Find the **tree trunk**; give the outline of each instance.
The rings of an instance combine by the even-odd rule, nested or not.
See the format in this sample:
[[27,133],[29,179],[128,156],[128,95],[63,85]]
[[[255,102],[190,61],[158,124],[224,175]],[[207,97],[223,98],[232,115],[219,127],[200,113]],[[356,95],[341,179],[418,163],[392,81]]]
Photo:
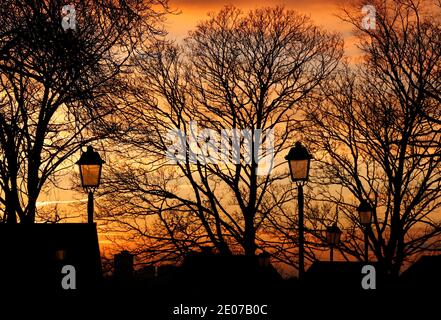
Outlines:
[[7,191],[6,193],[5,191],[6,206],[5,211],[6,219],[6,223],[11,224],[16,224],[17,222],[17,218],[16,214],[14,197],[12,196],[11,195],[9,191]]
[[255,241],[255,234],[254,221],[253,217],[247,217],[245,218],[245,222],[244,241],[243,245],[244,247],[245,255],[250,256],[254,256],[257,248]]

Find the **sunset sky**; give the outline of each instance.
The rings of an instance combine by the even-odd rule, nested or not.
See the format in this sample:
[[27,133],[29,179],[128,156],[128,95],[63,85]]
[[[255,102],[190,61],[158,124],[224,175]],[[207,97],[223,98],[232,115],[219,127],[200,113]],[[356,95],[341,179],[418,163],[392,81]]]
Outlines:
[[350,27],[342,23],[336,15],[339,11],[339,7],[343,2],[340,0],[262,0],[258,1],[246,0],[227,1],[215,0],[170,0],[171,8],[180,10],[181,14],[169,17],[166,27],[169,31],[169,36],[177,40],[184,38],[188,31],[194,28],[198,21],[205,19],[209,11],[217,11],[226,5],[233,5],[246,11],[252,9],[264,6],[272,6],[281,5],[311,17],[314,23],[322,27],[326,30],[340,32],[346,36],[350,31]]
[[[346,55],[353,56],[356,49],[351,34],[351,28],[348,24],[341,22],[337,15],[344,0],[262,0],[258,1],[248,0],[225,1],[217,0],[170,0],[170,8],[180,13],[173,15],[169,15],[166,22],[165,27],[169,33],[168,37],[178,42],[183,40],[187,35],[190,30],[194,29],[197,23],[206,19],[209,12],[214,12],[218,11],[227,5],[233,5],[245,11],[254,9],[265,6],[272,6],[281,5],[285,7],[296,11],[301,14],[309,16],[315,24],[330,32],[340,32],[345,39]],[[85,194],[71,191],[73,181],[69,179],[62,181],[58,188],[50,188],[46,193],[42,193],[37,204],[39,207],[52,206],[58,204],[58,209],[70,216],[74,210],[74,220],[86,220],[86,215],[80,214],[86,210],[86,202],[87,198]],[[78,170],[75,165],[75,168],[70,167],[68,171]],[[102,244],[107,242],[102,240]]]
[[[180,13],[168,16],[165,26],[169,33],[168,37],[178,42],[183,40],[190,30],[194,29],[197,23],[206,19],[209,12],[214,12],[218,11],[227,5],[233,5],[245,11],[265,6],[273,6],[280,5],[304,15],[310,16],[314,23],[322,28],[331,32],[340,32],[345,39],[346,54],[350,56],[355,52],[354,40],[351,36],[351,28],[348,24],[341,22],[337,15],[345,0],[262,0],[258,1],[248,0],[238,0],[234,1],[224,0],[170,0],[170,8]],[[51,205],[58,203],[65,205],[72,204],[77,207],[77,205],[83,203],[86,199],[85,194],[72,194],[72,181],[63,181],[61,188],[53,188],[46,194],[42,194],[38,206]],[[70,166],[69,170],[74,169]]]
[[[99,297],[98,306],[111,302],[123,311],[137,310],[138,301],[152,307],[139,314],[152,319],[191,319],[241,315],[290,319],[296,311],[292,302],[319,307],[332,290],[347,297],[367,300],[367,306],[387,295],[413,299],[411,292],[424,293],[441,285],[441,235],[441,0],[125,0],[109,1],[73,0],[2,1],[0,14],[0,238],[4,244],[0,266],[0,284],[9,298],[48,296],[63,310],[75,305],[77,298]],[[159,308],[165,316],[154,317]]]

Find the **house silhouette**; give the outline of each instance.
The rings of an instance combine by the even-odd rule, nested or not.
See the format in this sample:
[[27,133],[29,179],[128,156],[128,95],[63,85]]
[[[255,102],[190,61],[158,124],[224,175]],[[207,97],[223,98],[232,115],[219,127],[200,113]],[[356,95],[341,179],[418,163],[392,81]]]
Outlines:
[[401,287],[406,290],[423,289],[432,290],[434,289],[439,290],[441,283],[441,255],[437,255],[433,256],[423,256],[413,264],[406,270],[401,274],[400,279]]
[[[2,285],[2,289],[22,293],[41,292],[70,294],[89,291],[95,289],[101,278],[101,264],[96,225],[79,223],[64,223],[62,224],[0,224],[0,281]],[[67,273],[62,274],[62,267],[71,264],[75,269],[76,290],[64,290],[61,284],[63,278]]]
[[361,284],[364,274],[362,274],[362,268],[366,265],[371,265],[375,267],[376,273],[376,289],[383,289],[385,282],[385,277],[380,266],[374,262],[364,263],[366,262],[351,262],[337,261],[333,262],[327,261],[315,261],[307,271],[305,275],[305,285],[314,290],[319,289],[322,291],[338,291],[351,292],[353,293],[366,291],[362,288]]

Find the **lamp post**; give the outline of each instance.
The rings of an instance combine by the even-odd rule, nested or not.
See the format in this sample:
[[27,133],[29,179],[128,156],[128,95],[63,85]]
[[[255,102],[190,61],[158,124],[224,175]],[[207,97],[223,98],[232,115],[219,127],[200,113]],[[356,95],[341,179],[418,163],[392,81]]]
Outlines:
[[87,209],[88,217],[88,223],[93,223],[93,214],[94,210],[93,195],[95,191],[98,187],[100,183],[101,173],[102,166],[104,162],[98,153],[94,151],[92,146],[88,146],[86,152],[83,152],[78,162],[82,187],[88,195],[88,211]]
[[365,250],[364,254],[364,258],[365,262],[368,262],[368,234],[371,223],[373,211],[373,209],[369,202],[365,200],[362,200],[358,208],[357,209],[359,216],[360,223],[364,226]]
[[298,237],[299,247],[299,279],[302,279],[304,274],[304,204],[303,186],[307,181],[309,176],[310,162],[312,158],[308,151],[300,142],[296,142],[295,146],[291,148],[288,154],[285,158],[288,162],[292,181],[297,183],[298,191],[298,227],[299,233]]
[[338,244],[339,243],[342,232],[338,226],[337,227],[337,223],[335,223],[331,226],[327,227],[326,232],[326,241],[330,247],[330,261],[333,262],[333,252],[334,246]]

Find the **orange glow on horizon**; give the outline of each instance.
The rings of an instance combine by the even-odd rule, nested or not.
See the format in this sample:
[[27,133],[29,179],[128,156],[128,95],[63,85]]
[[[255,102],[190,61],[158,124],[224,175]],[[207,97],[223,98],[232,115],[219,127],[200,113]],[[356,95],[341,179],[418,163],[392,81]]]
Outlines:
[[263,0],[256,1],[248,0],[240,0],[236,1],[226,0],[208,0],[204,1],[200,0],[170,0],[170,8],[180,13],[168,16],[165,25],[169,38],[177,41],[181,41],[187,36],[189,31],[193,30],[199,22],[205,20],[209,12],[214,12],[218,11],[227,5],[232,5],[246,12],[260,7],[271,6],[283,6],[304,15],[308,16],[312,19],[313,23],[327,31],[340,33],[344,37],[346,42],[347,54],[351,55],[355,53],[354,40],[350,39],[351,35],[351,26],[341,21],[337,16],[343,3],[341,0]]

